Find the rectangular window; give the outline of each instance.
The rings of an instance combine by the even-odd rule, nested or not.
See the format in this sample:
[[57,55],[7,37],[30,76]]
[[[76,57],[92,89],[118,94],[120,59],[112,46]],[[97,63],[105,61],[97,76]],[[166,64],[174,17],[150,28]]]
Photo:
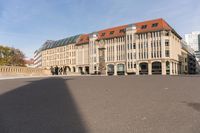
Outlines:
[[133,49],[136,49],[136,46],[134,42],[133,47]]
[[96,54],[96,49],[94,47],[94,54]]
[[160,57],[159,53],[161,52],[157,51],[157,57]]
[[128,54],[128,61],[129,59],[129,52]]
[[168,57],[169,57],[169,50],[165,50],[165,56]]
[[132,53],[130,53],[130,57],[132,61]]
[[132,41],[132,35],[130,35],[130,41]]
[[166,40],[165,42],[165,46],[169,46],[169,40]]

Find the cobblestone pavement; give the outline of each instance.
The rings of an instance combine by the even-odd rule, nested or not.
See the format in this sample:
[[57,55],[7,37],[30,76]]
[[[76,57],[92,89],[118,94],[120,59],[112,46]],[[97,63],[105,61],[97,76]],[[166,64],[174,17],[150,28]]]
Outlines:
[[107,77],[103,76],[89,76],[85,77],[54,77],[38,78],[20,79],[0,80],[0,133],[200,133],[200,76],[114,76]]

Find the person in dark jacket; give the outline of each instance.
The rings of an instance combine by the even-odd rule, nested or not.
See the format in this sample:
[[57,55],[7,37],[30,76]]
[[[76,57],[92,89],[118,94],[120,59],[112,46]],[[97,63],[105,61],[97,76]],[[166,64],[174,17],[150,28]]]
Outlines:
[[67,73],[66,74],[67,70],[67,67],[65,65],[63,68],[63,74],[66,75]]
[[55,75],[59,75],[58,74],[59,69],[57,65],[56,64],[55,71]]
[[63,69],[64,68],[60,67],[59,72],[60,75],[62,75]]
[[53,66],[51,66],[50,70],[52,75],[56,74],[55,73]]

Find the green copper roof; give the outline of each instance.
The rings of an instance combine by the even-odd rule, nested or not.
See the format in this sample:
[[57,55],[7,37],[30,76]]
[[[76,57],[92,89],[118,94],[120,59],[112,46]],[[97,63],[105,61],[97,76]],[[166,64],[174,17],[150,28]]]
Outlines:
[[44,43],[42,47],[42,50],[50,49],[53,48],[63,46],[74,43],[76,43],[78,38],[80,37],[80,35],[77,35],[73,36],[63,39],[55,41],[49,40]]

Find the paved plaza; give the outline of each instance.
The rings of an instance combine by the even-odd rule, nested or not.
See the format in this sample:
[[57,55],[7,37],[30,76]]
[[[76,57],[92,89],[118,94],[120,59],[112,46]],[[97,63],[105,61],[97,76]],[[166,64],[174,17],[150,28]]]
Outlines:
[[77,77],[52,77],[0,80],[0,133],[200,133],[200,76],[114,76],[83,76]]

